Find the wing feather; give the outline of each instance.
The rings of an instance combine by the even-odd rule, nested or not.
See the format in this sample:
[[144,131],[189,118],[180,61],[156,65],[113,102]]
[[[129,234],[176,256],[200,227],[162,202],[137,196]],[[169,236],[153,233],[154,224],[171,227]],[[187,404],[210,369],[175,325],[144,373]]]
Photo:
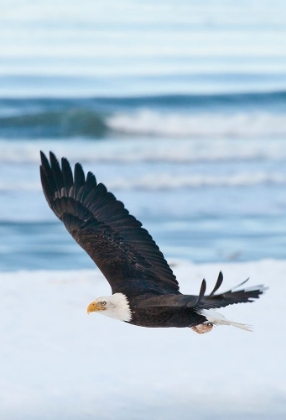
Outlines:
[[73,237],[95,262],[106,277],[111,286],[113,293],[124,289],[126,293],[135,293],[145,291],[159,294],[170,293],[179,294],[179,287],[175,276],[158,247],[146,229],[142,228],[142,224],[133,216],[129,214],[122,202],[118,201],[112,193],[108,192],[105,186],[101,183],[97,184],[95,176],[90,172],[85,176],[82,166],[77,162],[73,174],[67,158],[62,158],[60,165],[54,154],[50,152],[50,162],[41,151],[41,164],[40,169],[42,186],[46,198],[51,208]]
[[206,295],[199,299],[195,306],[196,308],[203,309],[207,309],[225,307],[229,305],[240,303],[253,302],[254,300],[259,298],[261,294],[263,294],[266,289],[263,285],[259,285],[247,288],[236,290],[239,287],[246,283],[248,279],[243,282],[237,286],[225,292],[215,295],[214,293],[218,290],[221,285],[223,281],[223,276],[221,272],[220,272],[215,286],[213,290],[210,295]]
[[68,161],[64,158],[63,157],[61,161],[62,167],[62,171],[64,179],[64,184],[66,189],[65,191],[65,195],[68,196],[69,194],[69,192],[73,185],[73,175]]
[[223,274],[220,272],[214,288],[210,295],[205,295],[206,289],[206,283],[205,279],[202,281],[199,293],[199,295],[170,294],[161,296],[152,297],[144,297],[138,302],[137,306],[147,308],[162,307],[172,309],[189,309],[198,312],[203,309],[211,309],[223,307],[234,304],[248,302],[252,302],[260,297],[267,288],[262,285],[252,287],[240,290],[234,290],[238,287],[245,283],[245,281],[232,289],[218,295],[214,295],[214,292],[219,288],[223,281]]

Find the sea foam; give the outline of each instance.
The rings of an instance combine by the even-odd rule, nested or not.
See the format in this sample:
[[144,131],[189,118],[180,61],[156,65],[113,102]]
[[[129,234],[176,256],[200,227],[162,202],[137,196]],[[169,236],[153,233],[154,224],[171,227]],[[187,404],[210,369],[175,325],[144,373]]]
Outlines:
[[166,162],[180,164],[203,162],[216,162],[260,160],[279,161],[286,159],[285,138],[214,138],[210,136],[205,138],[152,138],[140,135],[136,140],[131,138],[125,141],[115,136],[109,138],[107,142],[80,138],[72,140],[66,138],[58,139],[54,138],[45,140],[38,138],[34,140],[10,140],[0,139],[0,163],[5,164],[33,164],[39,162],[39,150],[47,151],[51,150],[59,156],[66,156],[72,161],[103,163],[122,163],[151,162],[155,163]]
[[113,130],[126,134],[130,134],[158,136],[172,136],[194,138],[229,138],[244,137],[249,138],[258,137],[266,138],[270,136],[285,136],[286,132],[286,119],[284,113],[278,114],[274,114],[263,112],[258,112],[226,114],[208,113],[183,114],[175,113],[163,113],[146,110],[142,110],[135,113],[129,114],[118,113],[108,118],[107,123]]

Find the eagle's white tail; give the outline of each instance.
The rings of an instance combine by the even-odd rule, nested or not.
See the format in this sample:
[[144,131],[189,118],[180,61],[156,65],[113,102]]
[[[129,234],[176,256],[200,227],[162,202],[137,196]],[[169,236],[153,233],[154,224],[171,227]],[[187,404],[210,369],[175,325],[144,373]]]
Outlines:
[[208,322],[212,323],[214,325],[231,325],[238,328],[243,329],[247,331],[252,331],[252,329],[250,325],[230,321],[226,319],[223,315],[213,310],[208,310],[204,309],[199,311],[199,313],[207,318]]

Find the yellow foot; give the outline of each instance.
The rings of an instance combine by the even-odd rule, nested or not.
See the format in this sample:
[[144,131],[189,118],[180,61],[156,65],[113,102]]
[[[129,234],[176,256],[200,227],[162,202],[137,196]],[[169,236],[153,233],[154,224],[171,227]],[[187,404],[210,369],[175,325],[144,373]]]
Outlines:
[[191,327],[190,328],[195,332],[199,334],[203,334],[207,333],[211,331],[213,327],[213,324],[211,323],[204,323],[206,324],[201,324]]

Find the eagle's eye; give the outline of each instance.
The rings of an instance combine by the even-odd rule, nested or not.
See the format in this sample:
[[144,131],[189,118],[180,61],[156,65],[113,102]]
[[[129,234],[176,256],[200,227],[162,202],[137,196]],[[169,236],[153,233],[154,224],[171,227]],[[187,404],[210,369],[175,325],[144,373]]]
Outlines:
[[209,322],[205,325],[209,326],[213,326],[213,324]]
[[103,301],[101,302],[102,306],[106,306],[106,301]]

